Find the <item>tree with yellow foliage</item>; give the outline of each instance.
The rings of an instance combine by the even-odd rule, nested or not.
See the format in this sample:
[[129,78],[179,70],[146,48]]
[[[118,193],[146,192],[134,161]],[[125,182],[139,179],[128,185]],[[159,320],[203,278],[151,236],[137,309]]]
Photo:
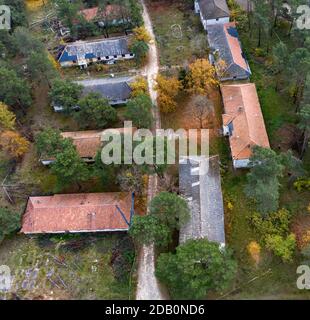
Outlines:
[[130,82],[130,86],[132,90],[131,95],[132,97],[136,97],[142,94],[147,94],[148,89],[148,85],[146,79],[141,76],[139,77],[137,77],[135,81],[131,83]]
[[142,41],[146,43],[149,43],[151,41],[151,37],[148,32],[144,26],[140,26],[133,29],[134,36],[136,41]]
[[30,145],[27,139],[26,139],[16,132],[11,130],[7,130],[7,131],[2,132],[0,136],[0,145],[1,147],[4,151],[9,153],[12,157],[16,157],[16,158],[20,157],[25,154],[28,150]]
[[196,61],[189,65],[189,71],[186,78],[188,84],[189,92],[197,94],[206,94],[213,87],[219,85],[219,82],[216,77],[216,71],[215,67],[211,65],[207,59],[197,59]]
[[50,0],[26,0],[26,3],[28,10],[33,11],[37,10],[44,5],[48,3],[47,2]]
[[8,106],[2,102],[0,102],[0,130],[14,130],[16,118],[15,114],[13,112],[9,111]]
[[178,94],[180,89],[181,89],[181,84],[180,82],[176,77],[168,78],[159,74],[156,79],[157,85],[156,83],[155,89],[158,93],[158,103],[160,110],[164,113],[174,112],[176,109],[176,104],[175,99]]
[[256,241],[252,241],[248,244],[247,249],[247,250],[251,258],[252,258],[256,265],[258,265],[260,260],[261,247]]

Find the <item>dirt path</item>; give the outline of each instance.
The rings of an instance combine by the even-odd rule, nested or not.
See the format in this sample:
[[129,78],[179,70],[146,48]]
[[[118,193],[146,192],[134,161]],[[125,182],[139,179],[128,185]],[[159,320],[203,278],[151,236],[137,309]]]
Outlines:
[[[163,300],[166,298],[155,276],[155,264],[154,245],[149,246],[143,246],[140,252],[139,256],[138,281],[136,299],[139,300]],[[143,15],[145,26],[152,38],[151,45],[150,43],[149,60],[145,68],[144,72],[147,77],[148,81],[150,96],[154,105],[153,113],[155,121],[154,131],[161,127],[160,118],[160,114],[157,105],[157,93],[154,89],[155,80],[159,70],[158,54],[152,24],[144,1],[142,0],[142,3],[144,11]],[[148,204],[157,193],[157,186],[158,180],[156,175],[149,176],[148,195]]]

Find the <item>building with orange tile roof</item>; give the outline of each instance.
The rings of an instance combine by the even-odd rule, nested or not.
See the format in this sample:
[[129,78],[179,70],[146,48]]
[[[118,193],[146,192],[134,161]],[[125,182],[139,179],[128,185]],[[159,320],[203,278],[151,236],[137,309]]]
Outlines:
[[249,166],[249,160],[252,154],[252,147],[257,145],[266,148],[270,148],[270,146],[258,97],[255,84],[248,83],[246,84],[222,85],[221,88],[224,106],[224,114],[222,114],[224,135],[229,136],[230,148],[233,161],[233,166],[236,168],[245,168]]
[[221,81],[234,80],[242,80],[247,79],[251,76],[251,71],[242,49],[235,23],[231,21],[231,23],[212,25],[208,26],[207,30],[207,34],[210,51],[209,60],[217,69],[217,75]]
[[[61,137],[71,139],[73,144],[76,148],[77,152],[82,159],[86,162],[94,162],[97,153],[103,145],[102,138],[103,134],[109,131],[115,132],[115,131],[121,134],[133,134],[136,130],[136,128],[128,128],[125,127],[121,128],[117,128],[101,130],[78,131],[74,132],[61,132]],[[49,165],[54,162],[54,159],[39,159],[43,165]]]
[[130,21],[129,13],[127,9],[123,6],[114,4],[109,4],[100,10],[100,8],[98,7],[87,8],[80,11],[79,13],[84,17],[87,22],[99,22],[99,25],[104,26],[106,22],[107,23],[115,25],[126,23],[129,23]]
[[30,197],[22,220],[22,226],[21,233],[28,234],[78,233],[91,232],[105,232],[128,231],[134,211],[134,199],[132,193],[119,193],[101,193],[79,194],[62,194],[50,196],[36,197]]

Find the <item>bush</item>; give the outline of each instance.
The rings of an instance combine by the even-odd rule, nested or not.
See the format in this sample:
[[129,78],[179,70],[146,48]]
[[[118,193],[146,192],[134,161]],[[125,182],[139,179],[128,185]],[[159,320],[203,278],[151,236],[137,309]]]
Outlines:
[[296,244],[296,239],[294,234],[290,234],[285,238],[281,236],[277,235],[268,235],[266,238],[266,247],[274,252],[275,255],[279,257],[285,262],[289,262],[293,260],[293,255],[295,250]]
[[203,299],[209,291],[214,290],[219,292],[227,288],[235,277],[237,265],[232,256],[230,249],[220,249],[218,243],[209,242],[207,239],[201,239],[199,240],[190,240],[176,249],[176,254],[168,253],[161,254],[158,259],[156,270],[156,275],[160,281],[167,285],[173,298],[182,299]]
[[5,208],[0,208],[0,243],[4,238],[4,237],[19,229],[20,227],[20,217],[18,214],[14,213],[9,210]]

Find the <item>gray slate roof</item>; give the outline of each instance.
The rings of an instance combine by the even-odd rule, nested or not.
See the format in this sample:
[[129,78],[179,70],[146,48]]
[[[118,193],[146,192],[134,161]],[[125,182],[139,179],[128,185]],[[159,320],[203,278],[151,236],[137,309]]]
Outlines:
[[199,5],[201,13],[204,19],[207,20],[221,18],[230,16],[230,12],[226,2],[226,0],[198,0]]
[[110,101],[121,100],[125,100],[129,99],[132,91],[128,83],[134,79],[130,77],[122,77],[120,78],[114,78],[96,79],[77,81],[75,82],[83,86],[83,95],[93,92],[99,93]]
[[[188,240],[193,239],[207,238],[209,241],[216,242],[220,244],[225,244],[224,216],[223,199],[221,185],[221,181],[218,156],[208,158],[204,157],[181,157],[179,167],[179,181],[180,193],[187,201],[191,210],[191,219],[186,225],[181,228],[180,233],[180,243],[184,243]],[[203,168],[200,175],[197,173]]]
[[216,24],[207,26],[207,36],[210,49],[212,53],[217,52],[218,60],[223,60],[226,64],[226,70],[225,74],[221,76],[221,80],[237,78],[235,79],[247,79],[251,75],[251,71],[246,59],[243,55],[244,64],[246,67],[239,65],[234,59],[234,55],[238,50],[234,45],[230,46],[228,40],[226,33],[224,28],[227,28],[228,35],[238,39],[239,45],[239,50],[243,51],[240,43],[238,33],[236,28],[230,24]]
[[68,44],[64,49],[59,59],[60,62],[87,59],[109,56],[128,54],[130,53],[128,47],[128,37],[122,37],[118,38],[103,39],[94,41],[79,41]]

